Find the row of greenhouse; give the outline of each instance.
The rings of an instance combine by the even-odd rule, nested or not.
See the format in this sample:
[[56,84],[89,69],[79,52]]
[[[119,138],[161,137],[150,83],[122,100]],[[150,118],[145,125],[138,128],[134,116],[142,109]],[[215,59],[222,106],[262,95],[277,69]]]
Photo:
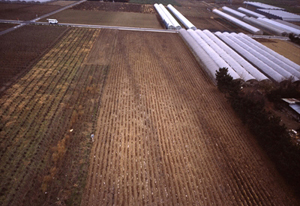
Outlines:
[[[278,19],[270,19],[263,15],[253,11],[240,7],[236,10],[223,6],[222,11],[218,9],[213,9],[212,12],[251,33],[261,35],[264,31],[273,34],[281,36],[288,36],[289,34],[300,35],[300,27],[294,24]],[[167,5],[167,9],[163,4],[154,4],[154,6],[161,18],[164,24],[167,29],[174,29],[178,30],[182,28],[181,25],[182,25],[187,29],[191,29],[196,30],[197,28],[186,18],[175,8],[171,4]],[[273,10],[276,12],[285,12],[280,10]]]
[[[293,81],[299,81],[300,77],[300,66],[256,41],[243,33],[236,34],[236,33],[219,32],[213,33],[207,30],[202,31],[198,29],[176,9],[170,4],[166,7],[161,4],[153,5],[159,14],[167,29],[174,29],[179,30],[179,33],[191,50],[196,58],[212,79],[215,80],[216,71],[220,68],[227,67],[230,75],[235,79],[241,79],[245,81],[254,80],[262,81],[270,79],[276,82],[280,82],[289,79]],[[244,22],[245,20],[250,22],[255,18],[256,25],[263,26],[269,25],[269,30],[276,31],[278,35],[284,35],[288,34],[287,30],[294,33],[298,32],[296,27],[292,27],[279,21],[273,21],[279,24],[283,24],[286,30],[282,30],[274,25],[272,20],[267,19],[262,15],[257,13],[240,7],[237,11],[224,6],[223,9],[226,13],[214,8],[213,12],[230,21],[238,25],[248,31],[255,34],[263,34],[262,30]],[[178,20],[187,30],[183,29],[177,21]]]
[[213,33],[207,30],[194,30],[190,29],[186,30],[182,29],[179,32],[181,36],[190,48],[197,59],[212,79],[215,79],[215,75],[219,68],[227,67],[230,75],[235,79],[243,79],[244,81],[255,80],[260,81],[270,79],[274,81],[279,82],[289,79],[293,81],[298,81],[300,78],[300,66],[249,37],[242,33],[237,34],[235,33],[219,32]]
[[154,4],[154,6],[161,18],[163,23],[164,23],[166,28],[169,29],[177,29],[177,30],[181,29],[181,27],[179,23],[177,21],[172,15],[172,14],[180,21],[182,25],[184,25],[186,29],[191,29],[196,30],[196,27],[186,18],[175,8],[170,4],[166,7],[170,10],[168,11],[163,4]]
[[221,10],[214,9],[213,12],[243,28],[251,33],[256,34],[262,34],[263,30],[276,35],[285,36],[290,35],[288,34],[300,35],[300,27],[294,24],[278,19],[270,19],[263,15],[253,11],[240,7],[236,10],[223,6],[222,9],[225,12],[219,11]]

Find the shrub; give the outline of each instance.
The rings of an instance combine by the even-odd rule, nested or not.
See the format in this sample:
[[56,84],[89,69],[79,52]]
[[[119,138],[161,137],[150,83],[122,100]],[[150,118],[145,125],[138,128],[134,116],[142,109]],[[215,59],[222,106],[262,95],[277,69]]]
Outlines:
[[[229,94],[227,98],[235,111],[241,119],[248,127],[252,134],[256,137],[258,142],[267,153],[276,166],[278,170],[290,185],[294,188],[296,193],[300,194],[300,153],[300,147],[292,143],[289,135],[286,126],[281,124],[281,119],[264,109],[264,101],[260,100],[253,100],[251,94],[245,94],[239,90],[230,76],[226,68],[222,68],[216,73],[218,85],[218,87],[222,93]],[[278,88],[269,94],[272,98],[277,99],[277,95],[281,97],[286,95],[286,93],[290,92],[294,95],[294,91],[287,91],[291,88],[291,84],[287,84],[285,88]]]

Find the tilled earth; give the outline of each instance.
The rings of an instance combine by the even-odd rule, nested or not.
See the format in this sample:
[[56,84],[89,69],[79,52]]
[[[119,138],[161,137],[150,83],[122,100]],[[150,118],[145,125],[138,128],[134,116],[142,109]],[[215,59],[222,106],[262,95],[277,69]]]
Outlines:
[[106,31],[106,35],[100,35],[97,40],[99,48],[94,50],[94,56],[89,59],[96,61],[107,51],[105,59],[112,59],[109,63],[109,71],[101,100],[96,132],[90,158],[90,166],[86,188],[81,205],[295,205],[295,201],[283,181],[247,130],[236,116],[229,105],[201,69],[183,42],[177,34],[146,33],[126,31],[110,32]]

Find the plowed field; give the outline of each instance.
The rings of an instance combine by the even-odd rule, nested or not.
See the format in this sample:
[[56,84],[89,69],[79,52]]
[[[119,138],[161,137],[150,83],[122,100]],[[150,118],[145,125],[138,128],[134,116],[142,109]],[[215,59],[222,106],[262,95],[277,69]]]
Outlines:
[[101,34],[96,41],[99,48],[93,49],[89,55],[89,61],[97,62],[99,58],[110,59],[109,63],[110,69],[102,95],[94,143],[92,149],[87,184],[81,205],[240,205],[292,205],[297,204],[280,177],[266,158],[252,137],[237,118],[225,99],[218,91],[201,69],[183,42],[177,34],[144,33],[140,32],[118,31],[107,31]]
[[56,5],[52,5],[36,3],[16,3],[4,2],[0,2],[0,19],[5,19],[18,20],[16,19],[23,20],[30,20],[42,15],[46,14],[61,8],[63,6]]
[[77,29],[71,28],[60,41],[37,62],[29,72],[4,93],[0,100],[0,198],[1,206],[10,205],[14,206],[43,205],[76,205],[80,204],[81,195],[83,190],[88,168],[88,160],[91,144],[90,135],[94,132],[96,118],[103,86],[108,69],[108,65],[96,64],[92,61],[86,61],[100,30],[88,29]]
[[64,34],[64,32],[68,29],[63,27],[39,26],[27,25],[16,30],[12,32],[0,36],[0,94],[14,82],[28,71],[38,59],[42,57],[48,49],[55,45],[61,38]]
[[[90,24],[99,25],[118,26],[133,27],[150,28],[154,28],[163,29],[158,19],[158,14],[143,13],[127,12],[119,12],[105,11],[83,10],[78,10],[68,9],[50,16],[47,18],[53,18],[58,19],[59,22],[64,23]],[[40,21],[47,21],[46,18]]]

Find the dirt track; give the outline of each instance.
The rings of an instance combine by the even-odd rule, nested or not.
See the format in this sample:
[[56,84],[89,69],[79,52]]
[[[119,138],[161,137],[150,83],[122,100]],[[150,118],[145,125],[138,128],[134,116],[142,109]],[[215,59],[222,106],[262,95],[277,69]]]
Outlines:
[[103,93],[94,144],[91,154],[90,166],[85,194],[80,205],[219,205],[295,205],[293,198],[277,173],[263,154],[251,136],[236,117],[226,101],[201,70],[191,54],[177,34],[164,34],[121,31],[123,32],[102,30],[97,41],[99,49],[93,49],[89,59],[93,62],[104,53],[108,46],[113,46],[106,59],[112,58],[110,62],[101,62],[109,65],[110,70],[108,75]]

